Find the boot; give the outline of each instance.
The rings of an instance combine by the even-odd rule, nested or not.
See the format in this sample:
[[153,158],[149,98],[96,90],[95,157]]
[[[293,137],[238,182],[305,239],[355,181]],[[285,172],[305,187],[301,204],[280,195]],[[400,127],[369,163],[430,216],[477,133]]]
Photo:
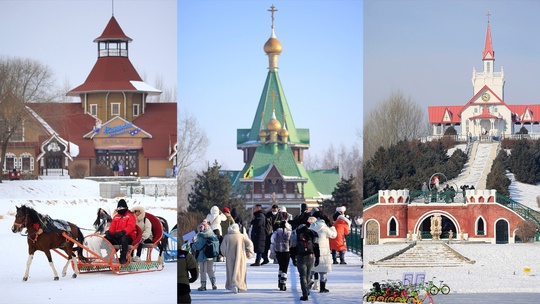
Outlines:
[[338,264],[336,255],[336,251],[334,250],[332,250],[331,255],[332,255],[333,263],[334,264]]
[[216,279],[215,277],[211,277],[210,280],[212,285],[212,289],[215,290],[217,289],[216,283]]
[[319,289],[319,282],[318,280],[314,280],[314,284],[313,285],[312,290],[316,290]]
[[206,288],[206,281],[201,281],[201,285],[198,289],[198,291],[204,291],[208,290]]
[[326,289],[326,282],[320,282],[320,293],[328,293],[329,291],[330,290]]
[[345,251],[341,251],[339,255],[340,256],[340,260],[341,260],[340,264],[342,264],[346,265],[347,263],[345,261]]
[[281,273],[281,275],[279,279],[280,289],[281,291],[285,291],[287,290],[286,285],[287,277],[287,273]]
[[338,259],[334,257],[333,260],[333,264],[339,264],[337,260]]

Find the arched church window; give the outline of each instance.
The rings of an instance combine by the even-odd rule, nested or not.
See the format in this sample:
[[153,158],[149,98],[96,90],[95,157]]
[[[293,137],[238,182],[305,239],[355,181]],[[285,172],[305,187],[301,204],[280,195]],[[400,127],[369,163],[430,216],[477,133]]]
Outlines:
[[491,63],[489,62],[488,61],[486,66],[487,68],[487,73],[490,73],[491,69]]
[[389,222],[388,229],[389,227],[388,235],[391,236],[396,236],[397,234],[397,222],[395,218],[391,218]]
[[484,219],[480,217],[481,218],[478,218],[476,226],[476,235],[486,235],[485,232],[485,223]]

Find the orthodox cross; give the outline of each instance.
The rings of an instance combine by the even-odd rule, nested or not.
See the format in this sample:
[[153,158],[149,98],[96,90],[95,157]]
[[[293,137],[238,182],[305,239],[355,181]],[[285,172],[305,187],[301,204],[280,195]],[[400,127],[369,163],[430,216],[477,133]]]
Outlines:
[[272,3],[271,9],[270,9],[266,11],[270,11],[271,12],[272,24],[272,28],[274,28],[274,12],[279,11],[277,10],[276,10],[274,5]]
[[275,91],[273,91],[270,93],[272,100],[272,107],[274,111],[275,108],[275,99],[276,95]]
[[491,21],[489,19],[491,15],[488,11],[486,15],[488,18],[488,23]]

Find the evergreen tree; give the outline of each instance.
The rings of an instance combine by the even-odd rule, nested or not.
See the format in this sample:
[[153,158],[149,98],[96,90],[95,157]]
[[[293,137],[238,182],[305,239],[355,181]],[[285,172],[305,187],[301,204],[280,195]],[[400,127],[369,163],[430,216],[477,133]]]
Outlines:
[[347,210],[354,214],[361,213],[360,198],[354,182],[355,178],[352,174],[348,179],[342,178],[332,193],[332,200],[323,200],[323,212],[331,217],[335,211],[336,207],[343,206],[347,206]]
[[486,184],[486,189],[495,189],[499,193],[506,196],[509,196],[509,186],[511,182],[506,176],[506,161],[507,157],[506,152],[503,150],[498,153],[498,155],[494,160],[490,172],[487,177]]
[[210,167],[205,171],[197,175],[196,179],[191,188],[191,192],[188,194],[189,208],[190,211],[196,211],[204,214],[208,214],[212,206],[218,206],[220,209],[226,206],[230,208],[236,207],[241,210],[239,200],[231,196],[232,188],[229,178],[219,172],[221,166],[215,161],[212,167]]

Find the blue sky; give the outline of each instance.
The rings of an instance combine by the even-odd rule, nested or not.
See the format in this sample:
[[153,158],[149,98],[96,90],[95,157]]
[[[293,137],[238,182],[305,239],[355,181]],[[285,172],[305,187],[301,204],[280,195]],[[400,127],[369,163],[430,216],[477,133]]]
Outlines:
[[362,88],[362,2],[353,0],[341,1],[180,1],[178,5],[178,76],[179,110],[185,109],[196,117],[210,139],[206,159],[211,165],[215,159],[225,169],[242,169],[242,152],[236,149],[236,131],[240,128],[250,128],[252,123],[267,73],[268,61],[262,47],[271,34],[271,16],[268,10],[272,4],[276,7],[275,20],[275,33],[283,48],[278,64],[280,78],[296,127],[310,129],[311,145],[310,154],[319,154],[331,144],[336,148],[343,144],[348,147],[361,144],[357,135],[361,128],[363,115]]
[[495,60],[495,71],[499,71],[503,66],[506,80],[504,94],[505,102],[509,104],[525,104],[538,103],[540,100],[535,92],[537,84],[537,72],[540,68],[538,57],[540,50],[540,19],[537,14],[540,10],[540,2],[523,0],[511,1],[489,1],[469,0],[458,1],[388,0],[380,1],[366,0],[364,7],[364,114],[368,115],[378,103],[388,97],[393,90],[400,90],[419,104],[427,112],[427,105],[465,105],[473,95],[473,89],[471,81],[473,66],[478,71],[482,71],[482,53],[485,41],[487,24],[487,11],[491,14],[490,23]]
[[[0,56],[31,58],[50,66],[61,89],[67,81],[71,89],[83,83],[97,60],[97,45],[92,41],[101,35],[112,15],[112,0],[87,0],[81,1],[59,0],[0,0],[0,10],[3,14],[0,20]],[[172,88],[177,85],[177,27],[176,0],[139,1],[135,0],[115,0],[114,5],[114,16],[126,35],[133,39],[129,46],[129,56],[133,65],[143,79],[152,85],[159,74],[166,86]]]

